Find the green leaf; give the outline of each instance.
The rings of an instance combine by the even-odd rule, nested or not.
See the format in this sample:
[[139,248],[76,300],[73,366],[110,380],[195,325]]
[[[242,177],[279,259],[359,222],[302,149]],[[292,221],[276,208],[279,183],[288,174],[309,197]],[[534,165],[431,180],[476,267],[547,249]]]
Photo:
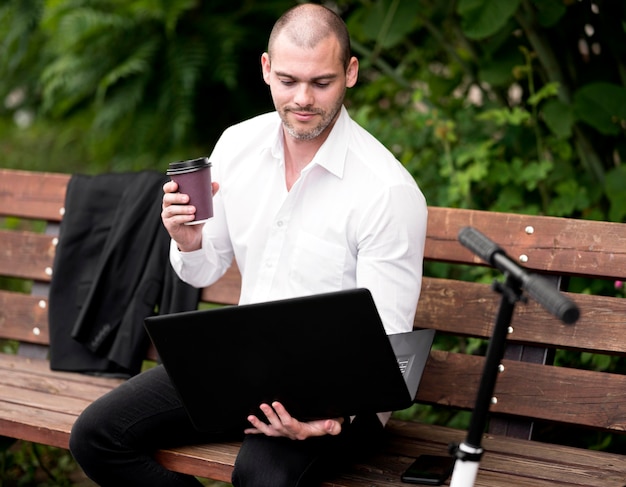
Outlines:
[[523,58],[518,49],[498,53],[495,57],[483,60],[479,68],[479,76],[481,80],[487,83],[491,86],[506,86],[510,85],[513,78],[513,72],[515,67],[523,63]]
[[528,190],[534,190],[541,181],[544,181],[554,166],[550,161],[546,160],[540,161],[527,161],[524,165],[520,173],[521,180],[522,180]]
[[621,124],[626,123],[626,88],[611,83],[601,82],[587,84],[581,88],[575,93],[574,100],[574,107],[577,118],[587,123],[604,135],[619,135],[622,131]]
[[458,14],[462,17],[462,28],[464,33],[471,39],[483,39],[494,34],[504,26],[514,14],[522,0],[460,0],[457,9]]
[[580,186],[574,179],[569,179],[559,182],[555,187],[555,195],[549,203],[548,208],[551,215],[558,216],[567,216],[572,214],[579,210],[587,208],[590,204],[587,192],[585,188]]
[[477,115],[476,119],[480,121],[485,120],[492,120],[499,126],[510,125],[517,126],[526,123],[531,117],[527,111],[519,107],[515,107],[512,109],[504,108],[487,110]]
[[569,138],[572,134],[572,128],[575,118],[573,108],[569,105],[563,103],[558,100],[549,100],[542,109],[541,114],[545,123],[548,127],[557,137],[562,139]]
[[612,364],[612,357],[605,355],[594,355],[592,362],[595,370],[601,370],[605,371],[610,369]]
[[528,103],[531,105],[535,106],[539,104],[543,99],[549,98],[557,96],[559,89],[559,82],[550,82],[545,84],[542,88],[530,97],[529,96]]
[[541,26],[548,27],[555,25],[566,12],[563,0],[534,0],[533,3],[537,10],[537,18]]
[[101,105],[103,101],[106,93],[109,88],[124,79],[135,75],[148,73],[151,71],[153,58],[159,47],[159,44],[156,39],[149,39],[137,48],[135,51],[130,53],[130,56],[114,67],[108,72],[103,77],[98,84],[96,98]]
[[[510,212],[524,207],[524,195],[521,187],[512,186],[512,185],[510,186],[506,186],[499,192],[496,200],[490,209],[494,211]],[[525,209],[524,213],[529,214],[532,213]]]
[[419,3],[412,0],[377,0],[367,12],[362,20],[362,32],[368,40],[375,40],[382,48],[387,49],[392,47],[400,42],[414,28],[420,8]]
[[610,203],[609,218],[613,221],[622,222],[626,216],[626,191],[623,190],[626,186],[626,167],[622,165],[607,172],[605,180],[605,191]]

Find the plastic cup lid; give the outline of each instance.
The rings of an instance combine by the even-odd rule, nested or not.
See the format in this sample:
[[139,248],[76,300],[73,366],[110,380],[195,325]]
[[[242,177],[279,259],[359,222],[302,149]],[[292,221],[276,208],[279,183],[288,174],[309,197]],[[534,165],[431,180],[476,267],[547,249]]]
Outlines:
[[199,158],[190,160],[174,162],[170,163],[166,175],[181,174],[195,171],[206,168],[211,166],[211,162],[206,157]]

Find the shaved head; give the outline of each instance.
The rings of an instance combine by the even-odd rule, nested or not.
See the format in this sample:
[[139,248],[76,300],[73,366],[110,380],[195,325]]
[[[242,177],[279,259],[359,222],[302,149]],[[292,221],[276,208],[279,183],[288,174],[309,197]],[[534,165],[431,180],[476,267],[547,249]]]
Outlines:
[[303,48],[312,49],[322,40],[330,36],[334,36],[338,40],[340,47],[341,64],[347,69],[351,56],[350,38],[347,28],[343,20],[333,11],[321,5],[313,4],[303,4],[291,8],[281,16],[275,24],[270,34],[268,46],[268,53],[271,59],[275,41],[279,36],[284,35],[294,44]]

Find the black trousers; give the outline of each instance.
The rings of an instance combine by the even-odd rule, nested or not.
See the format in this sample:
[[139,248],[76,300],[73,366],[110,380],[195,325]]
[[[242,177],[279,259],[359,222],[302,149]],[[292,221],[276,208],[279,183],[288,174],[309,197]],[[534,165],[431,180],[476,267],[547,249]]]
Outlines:
[[[196,478],[167,470],[153,459],[154,451],[161,448],[228,440],[243,439],[242,447],[236,461],[231,483],[237,487],[307,487],[319,485],[322,480],[361,455],[366,455],[380,444],[383,428],[375,414],[358,417],[351,424],[345,425],[340,435],[312,438],[302,441],[268,437],[264,435],[243,435],[242,431],[225,431],[213,434],[199,432],[192,425],[163,367],[157,366],[132,378],[94,402],[80,415],[73,427],[70,438],[70,451],[88,477],[101,486],[168,487],[201,485]],[[211,415],[211,402],[218,400],[207,395],[207,414]]]

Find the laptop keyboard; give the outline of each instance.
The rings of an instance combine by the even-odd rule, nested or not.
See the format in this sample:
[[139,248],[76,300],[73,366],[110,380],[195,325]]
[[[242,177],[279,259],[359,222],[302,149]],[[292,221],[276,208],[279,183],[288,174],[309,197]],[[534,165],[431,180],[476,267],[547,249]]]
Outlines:
[[409,359],[407,358],[398,358],[397,360],[401,373],[404,375],[409,363]]

